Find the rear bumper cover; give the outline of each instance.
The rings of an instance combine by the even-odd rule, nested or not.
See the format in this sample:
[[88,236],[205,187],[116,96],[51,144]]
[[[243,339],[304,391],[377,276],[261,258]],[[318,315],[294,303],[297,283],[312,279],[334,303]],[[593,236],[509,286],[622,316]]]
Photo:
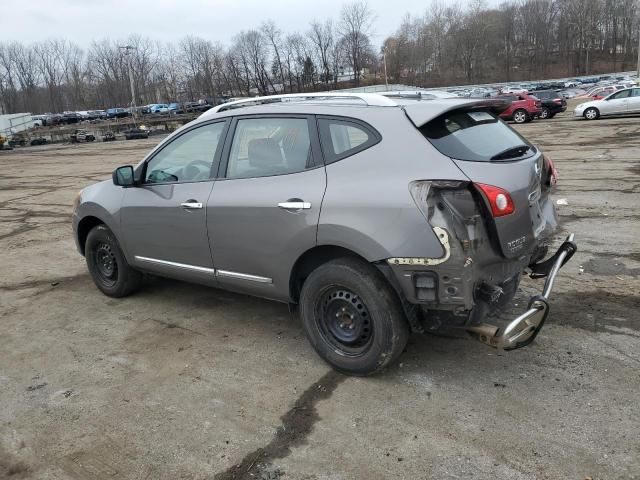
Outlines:
[[534,278],[546,278],[542,293],[531,297],[529,301],[527,310],[509,323],[506,327],[502,328],[490,324],[482,323],[468,326],[466,331],[482,342],[493,347],[506,350],[511,350],[527,346],[534,340],[542,328],[549,312],[549,305],[548,301],[558,272],[577,250],[574,240],[574,234],[570,234],[552,257],[544,261],[530,266],[532,272],[530,276]]

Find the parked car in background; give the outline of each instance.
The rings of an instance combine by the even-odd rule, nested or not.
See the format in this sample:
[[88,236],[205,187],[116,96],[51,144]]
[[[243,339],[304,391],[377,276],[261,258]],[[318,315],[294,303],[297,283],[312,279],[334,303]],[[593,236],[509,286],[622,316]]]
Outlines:
[[527,89],[519,85],[514,85],[516,86],[506,86],[501,88],[500,91],[503,94],[514,94],[527,93]]
[[151,104],[153,105],[149,105],[149,113],[153,114],[157,114],[168,113],[169,111],[169,105],[167,104]]
[[124,108],[111,108],[106,110],[106,118],[110,119],[117,118],[124,118],[130,116],[130,113]]
[[[506,106],[502,100],[392,98],[376,94],[321,94],[264,96],[217,107],[172,134],[152,150],[137,166],[123,166],[114,170],[111,180],[91,185],[80,192],[73,206],[73,236],[97,288],[110,297],[125,297],[141,287],[144,271],[284,302],[300,312],[303,329],[317,353],[336,370],[353,375],[372,375],[399,359],[411,331],[420,332],[432,327],[461,328],[491,347],[510,349],[528,346],[540,331],[549,311],[549,295],[559,269],[577,249],[571,234],[550,259],[543,262],[558,225],[550,192],[557,178],[552,160],[493,114]],[[484,323],[510,307],[525,267],[537,278],[548,277],[541,294],[531,297],[521,315],[514,315],[505,329]]]
[[586,95],[586,90],[578,88],[572,88],[570,89],[562,90],[558,93],[565,99],[568,99],[581,96]]
[[70,139],[71,143],[82,143],[91,142],[95,141],[95,137],[93,134],[89,133],[85,130],[76,129],[74,133],[70,135]]
[[26,146],[27,142],[26,138],[21,135],[14,135],[7,143],[9,147],[16,147],[20,146],[21,147]]
[[109,131],[110,132],[105,132],[102,137],[102,141],[104,142],[115,141],[116,139],[116,137],[114,133]]
[[632,114],[640,114],[640,87],[635,87],[621,90],[613,93],[602,99],[590,101],[580,104],[575,108],[574,113],[575,117],[582,117],[588,120],[596,120],[602,116]]
[[494,98],[505,100],[509,102],[509,107],[500,114],[501,119],[512,120],[516,123],[521,124],[532,120],[540,116],[542,112],[541,100],[525,93],[518,93],[520,94],[504,95],[500,95]]
[[123,132],[125,136],[126,140],[137,139],[144,139],[148,138],[149,134],[148,130],[139,128],[132,128]]
[[47,139],[43,137],[36,137],[31,140],[30,143],[31,146],[36,146],[43,145],[47,144]]
[[62,122],[66,124],[72,124],[79,123],[82,119],[82,118],[78,113],[74,112],[65,112],[62,117]]
[[553,90],[543,90],[539,91],[536,91],[534,96],[540,100],[542,109],[539,117],[545,119],[548,118],[552,118],[558,113],[564,112],[567,107],[567,102],[559,93]]

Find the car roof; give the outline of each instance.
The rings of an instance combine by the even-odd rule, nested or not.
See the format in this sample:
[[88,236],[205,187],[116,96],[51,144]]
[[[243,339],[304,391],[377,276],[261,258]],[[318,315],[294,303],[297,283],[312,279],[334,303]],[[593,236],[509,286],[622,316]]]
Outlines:
[[328,96],[318,95],[305,97],[304,95],[297,96],[294,102],[290,97],[282,100],[284,96],[256,98],[243,104],[238,103],[229,109],[212,109],[202,114],[198,119],[197,123],[213,119],[248,114],[294,113],[302,114],[347,115],[366,120],[366,110],[371,109],[383,110],[388,109],[403,109],[414,125],[419,127],[444,113],[459,109],[493,110],[500,111],[508,106],[508,102],[497,98],[490,99],[446,98],[423,99],[421,95],[406,95],[388,96],[376,94],[367,94],[364,98],[360,94],[355,96],[347,95],[334,95]]
[[265,114],[277,112],[308,114],[321,113],[325,115],[350,110],[350,114],[357,117],[363,116],[363,109],[376,108],[403,108],[411,120],[416,126],[420,126],[443,113],[460,108],[477,108],[494,109],[497,105],[504,106],[504,101],[497,99],[473,99],[456,97],[450,98],[430,98],[426,99],[418,92],[386,92],[382,94],[372,93],[357,93],[323,92],[325,93],[277,95],[262,97],[256,97],[220,105],[205,112],[197,118],[199,122],[217,118],[247,114]]

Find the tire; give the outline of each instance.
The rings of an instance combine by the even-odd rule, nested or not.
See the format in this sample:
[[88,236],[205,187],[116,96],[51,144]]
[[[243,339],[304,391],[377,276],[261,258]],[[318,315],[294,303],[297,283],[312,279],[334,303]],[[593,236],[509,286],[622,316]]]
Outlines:
[[98,225],[89,232],[85,245],[85,256],[88,269],[94,283],[105,295],[117,298],[127,296],[138,290],[142,283],[142,274],[129,266],[115,236],[105,225]]
[[364,261],[346,257],[327,262],[312,272],[303,284],[300,299],[300,310],[304,330],[312,346],[323,359],[336,370],[345,374],[363,376],[375,374],[394,362],[399,357],[406,345],[409,334],[409,327],[397,295],[380,272]]
[[555,117],[556,115],[556,113],[551,113],[553,114],[550,114],[548,118],[551,119]]
[[518,124],[522,124],[528,121],[529,117],[528,113],[523,109],[517,109],[513,114],[513,121]]
[[585,119],[590,120],[595,120],[599,118],[600,117],[600,113],[598,109],[594,107],[589,107],[584,111],[583,115]]
[[547,107],[543,107],[540,116],[540,118],[545,119],[552,118],[553,115],[551,114],[549,109]]

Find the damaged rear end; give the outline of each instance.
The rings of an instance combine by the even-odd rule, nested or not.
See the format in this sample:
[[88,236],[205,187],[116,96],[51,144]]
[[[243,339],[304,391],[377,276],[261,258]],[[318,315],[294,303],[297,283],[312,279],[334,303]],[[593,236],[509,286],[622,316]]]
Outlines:
[[[556,180],[556,170],[550,159],[496,117],[503,106],[502,102],[483,101],[458,107],[432,117],[417,105],[407,105],[404,110],[412,123],[438,151],[452,160],[467,180],[416,180],[408,187],[417,206],[436,233],[443,247],[444,256],[436,259],[394,258],[388,260],[403,288],[409,302],[420,306],[424,323],[429,331],[458,326],[490,346],[506,349],[518,348],[529,344],[540,331],[549,311],[548,301],[557,272],[576,251],[572,234],[551,258],[544,261],[557,226],[557,220],[550,192]],[[525,312],[504,324],[496,324],[490,320],[496,318],[509,306],[517,291],[523,271],[529,271],[533,278],[547,278],[540,294],[531,298]]]

